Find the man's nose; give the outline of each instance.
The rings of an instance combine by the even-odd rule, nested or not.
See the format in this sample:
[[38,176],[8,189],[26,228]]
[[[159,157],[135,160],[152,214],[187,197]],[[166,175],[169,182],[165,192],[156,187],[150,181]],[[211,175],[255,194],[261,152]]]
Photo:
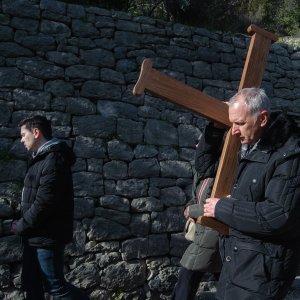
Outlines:
[[231,130],[231,134],[234,135],[238,134],[239,132],[239,130],[237,126],[233,125]]

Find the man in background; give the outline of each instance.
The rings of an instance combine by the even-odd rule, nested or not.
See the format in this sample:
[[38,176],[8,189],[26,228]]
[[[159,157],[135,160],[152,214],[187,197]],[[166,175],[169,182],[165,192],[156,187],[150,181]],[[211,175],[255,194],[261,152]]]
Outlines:
[[74,206],[71,167],[75,161],[75,155],[66,143],[52,137],[51,122],[41,115],[22,120],[19,125],[21,136],[21,142],[32,155],[24,181],[21,204],[21,218],[12,224],[12,231],[16,234],[21,236],[24,247],[23,255],[22,286],[26,294],[26,300],[43,300],[45,290],[55,299],[89,299],[78,288],[66,282],[63,272],[64,264],[64,249],[66,244],[72,241],[73,231],[73,214]]

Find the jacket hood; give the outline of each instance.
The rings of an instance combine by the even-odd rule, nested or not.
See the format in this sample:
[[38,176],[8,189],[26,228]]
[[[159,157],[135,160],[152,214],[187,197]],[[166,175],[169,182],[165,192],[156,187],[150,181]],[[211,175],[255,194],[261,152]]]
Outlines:
[[270,118],[270,122],[268,127],[263,134],[261,139],[259,143],[259,148],[263,150],[269,150],[278,148],[282,146],[288,139],[291,135],[295,135],[299,137],[299,128],[296,123],[292,118],[281,112],[272,112]]
[[73,151],[65,142],[55,138],[48,141],[43,145],[41,147],[38,151],[33,158],[45,155],[46,154],[52,152],[59,152],[70,165],[70,166],[74,164],[76,160],[76,159],[75,155]]

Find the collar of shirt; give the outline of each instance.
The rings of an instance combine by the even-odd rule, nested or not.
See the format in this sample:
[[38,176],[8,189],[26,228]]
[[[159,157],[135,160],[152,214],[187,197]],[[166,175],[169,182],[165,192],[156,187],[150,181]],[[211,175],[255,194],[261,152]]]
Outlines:
[[256,142],[256,143],[251,145],[245,144],[241,146],[241,158],[243,158],[250,154],[254,149],[256,149],[259,143],[260,139]]

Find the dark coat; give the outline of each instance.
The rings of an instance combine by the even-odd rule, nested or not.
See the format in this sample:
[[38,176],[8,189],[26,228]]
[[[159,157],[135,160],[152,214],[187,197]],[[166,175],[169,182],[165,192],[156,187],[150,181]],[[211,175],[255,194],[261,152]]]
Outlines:
[[[211,124],[206,127],[199,141],[195,157],[195,171],[192,193],[192,199],[188,204],[190,217],[197,218],[203,214],[203,208],[205,199],[210,197],[217,168],[217,162],[221,151],[221,147],[224,134],[224,130],[215,128]],[[181,260],[181,265],[187,269],[195,271],[219,273],[221,269],[221,261],[218,246],[218,232],[208,227],[196,224],[196,228],[195,239],[187,248]],[[200,199],[198,197],[200,188],[202,191]]]
[[282,114],[271,115],[271,122],[258,144],[246,157],[240,159],[231,195],[229,198],[222,199],[217,203],[215,211],[216,218],[230,226],[230,236],[222,238],[220,250],[223,261],[223,268],[219,282],[217,298],[229,300],[236,299],[259,299],[263,300],[272,299],[283,299],[295,277],[298,267],[300,255],[300,165],[299,129],[293,122]]
[[65,142],[59,142],[51,145],[43,150],[30,160],[27,172],[24,181],[24,186],[22,195],[21,210],[22,217],[17,223],[16,230],[18,234],[22,236],[22,240],[33,246],[42,247],[68,243],[72,240],[73,224],[73,212],[74,208],[72,175],[70,167],[75,161],[75,157],[72,150],[67,146]]

